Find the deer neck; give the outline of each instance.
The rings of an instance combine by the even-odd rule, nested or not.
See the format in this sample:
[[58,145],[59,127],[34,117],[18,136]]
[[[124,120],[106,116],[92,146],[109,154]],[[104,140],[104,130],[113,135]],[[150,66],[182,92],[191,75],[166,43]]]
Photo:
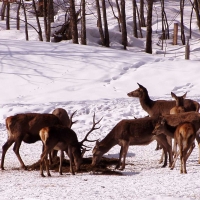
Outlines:
[[143,109],[151,116],[151,109],[154,103],[154,101],[150,99],[149,95],[147,94],[149,93],[145,94],[142,98],[138,99],[140,100],[140,103]]
[[113,146],[117,145],[117,142],[113,136],[115,136],[111,133],[113,133],[113,129],[100,143],[101,150],[103,154],[107,153]]
[[172,127],[172,126],[166,124],[166,129],[165,133],[166,135],[172,137],[170,138],[174,138],[174,133],[176,129],[176,127]]

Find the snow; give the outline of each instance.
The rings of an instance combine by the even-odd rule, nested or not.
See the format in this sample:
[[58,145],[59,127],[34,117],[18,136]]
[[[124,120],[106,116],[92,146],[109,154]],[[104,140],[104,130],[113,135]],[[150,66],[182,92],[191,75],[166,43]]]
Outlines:
[[[171,99],[171,91],[178,95],[182,95],[187,91],[187,98],[194,99],[200,103],[199,56],[200,33],[194,19],[192,24],[193,32],[191,42],[191,55],[190,60],[184,60],[184,47],[180,43],[174,47],[169,40],[163,50],[157,45],[158,39],[157,26],[157,17],[155,11],[153,21],[153,55],[144,53],[145,39],[131,37],[131,18],[127,19],[129,32],[128,36],[129,44],[127,51],[123,50],[120,44],[120,37],[111,12],[109,12],[108,19],[113,21],[110,26],[111,48],[102,47],[98,44],[99,38],[97,28],[92,26],[93,19],[90,15],[87,31],[87,41],[89,45],[85,46],[72,44],[69,40],[58,43],[39,42],[34,30],[29,30],[30,41],[25,41],[24,29],[16,30],[14,20],[10,30],[5,31],[5,21],[0,21],[0,78],[1,82],[0,87],[1,96],[0,101],[0,129],[1,133],[0,146],[4,144],[7,138],[5,123],[6,117],[19,113],[29,112],[50,113],[56,108],[61,107],[71,113],[78,110],[74,117],[78,121],[73,127],[80,141],[91,127],[93,112],[99,120],[103,115],[103,119],[100,123],[101,127],[90,135],[91,139],[103,139],[118,122],[123,119],[131,119],[135,117],[143,117],[148,114],[142,109],[138,99],[128,97],[127,93],[138,88],[138,82],[147,88],[152,99]],[[161,168],[162,164],[158,163],[162,151],[155,151],[156,141],[147,146],[129,146],[125,169],[122,176],[106,175],[96,175],[91,172],[86,173],[68,174],[60,175],[56,172],[51,171],[52,177],[41,178],[38,171],[25,171],[19,168],[19,162],[11,147],[6,154],[4,171],[0,171],[1,180],[0,193],[0,199],[22,199],[26,200],[47,199],[99,199],[164,200],[200,200],[200,181],[195,176],[199,174],[198,153],[198,144],[187,161],[187,168],[188,174],[180,174],[180,160],[173,171],[168,168]],[[33,144],[22,143],[20,153],[26,165],[34,164],[41,156],[41,141]],[[174,9],[178,9],[177,1],[166,1],[169,16],[173,17],[175,13]],[[104,156],[118,158],[119,146],[115,146]],[[190,6],[186,5],[185,10],[190,14]],[[93,152],[89,151],[85,156],[90,158]],[[130,6],[127,12],[131,12],[131,1],[126,3]],[[160,9],[159,2],[155,2],[156,9]],[[189,14],[184,16],[187,22],[190,18]],[[33,17],[29,19],[34,23]],[[177,16],[176,21],[181,20]],[[171,24],[171,34],[173,29]],[[145,27],[142,32],[145,33]]]

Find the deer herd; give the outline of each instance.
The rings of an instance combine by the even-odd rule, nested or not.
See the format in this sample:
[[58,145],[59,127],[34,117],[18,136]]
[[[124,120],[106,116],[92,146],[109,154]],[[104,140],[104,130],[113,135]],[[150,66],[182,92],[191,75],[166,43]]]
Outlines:
[[159,162],[164,160],[163,167],[166,167],[169,159],[169,167],[173,169],[178,158],[180,155],[180,173],[187,173],[186,166],[186,162],[195,147],[195,138],[199,148],[199,165],[200,163],[200,135],[198,131],[200,127],[200,122],[199,103],[193,100],[186,99],[186,93],[182,96],[177,96],[171,91],[171,96],[176,100],[154,100],[150,99],[147,89],[138,83],[139,88],[127,94],[130,97],[134,97],[139,99],[142,108],[148,113],[147,117],[132,119],[124,119],[117,123],[102,141],[94,140],[88,140],[89,133],[100,128],[95,126],[100,123],[102,118],[96,122],[94,113],[93,120],[93,125],[82,141],[78,141],[77,134],[73,131],[72,126],[75,122],[71,121],[75,112],[69,117],[67,111],[61,108],[56,108],[51,114],[31,113],[22,113],[7,117],[5,121],[8,137],[8,139],[2,147],[1,168],[4,171],[4,162],[6,153],[10,146],[14,143],[13,150],[17,157],[23,169],[27,168],[20,155],[19,151],[22,141],[26,143],[34,143],[41,140],[43,144],[42,152],[40,158],[40,175],[44,178],[43,168],[45,164],[48,177],[51,176],[48,164],[52,162],[52,158],[56,156],[58,151],[60,151],[60,160],[59,173],[62,174],[62,164],[65,152],[69,158],[70,168],[70,173],[75,174],[73,165],[78,172],[83,161],[83,154],[88,150],[84,143],[86,141],[96,143],[92,151],[93,156],[91,166],[94,167],[101,161],[102,156],[117,144],[121,147],[119,155],[119,160],[116,166],[116,169],[124,170],[126,162],[125,159],[130,145],[147,145],[156,139],[157,143],[156,149],[162,148],[163,153]]

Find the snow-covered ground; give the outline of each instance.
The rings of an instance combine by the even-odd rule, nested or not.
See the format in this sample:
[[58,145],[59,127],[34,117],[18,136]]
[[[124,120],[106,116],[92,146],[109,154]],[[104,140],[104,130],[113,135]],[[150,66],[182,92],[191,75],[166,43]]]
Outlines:
[[[27,112],[50,113],[56,108],[61,107],[67,110],[69,114],[77,110],[74,119],[79,121],[72,127],[80,141],[91,126],[94,111],[97,119],[103,118],[100,123],[101,127],[90,135],[91,139],[103,139],[120,120],[147,116],[146,112],[142,110],[138,99],[128,97],[127,93],[138,88],[137,82],[141,84],[147,88],[152,99],[171,99],[170,92],[172,91],[179,96],[187,92],[187,97],[200,102],[199,59],[200,34],[193,21],[193,28],[194,36],[191,42],[191,60],[184,60],[184,46],[178,45],[173,47],[168,40],[167,52],[165,56],[155,40],[153,47],[155,54],[144,54],[144,39],[135,39],[129,35],[129,47],[127,51],[121,50],[113,28],[111,38],[115,38],[110,48],[99,47],[97,44],[98,32],[89,25],[88,46],[70,44],[70,42],[52,43],[38,42],[34,31],[30,32],[30,42],[25,42],[23,30],[17,31],[14,27],[9,31],[5,31],[5,21],[0,21],[0,70],[0,91],[1,95],[0,102],[0,147],[4,144],[7,138],[5,123],[5,118],[14,114]],[[61,176],[56,172],[51,172],[52,177],[41,178],[38,171],[25,171],[19,168],[19,162],[11,147],[6,154],[5,163],[5,171],[0,171],[1,182],[0,193],[0,199],[24,199],[28,200],[45,199],[126,199],[155,200],[200,199],[200,182],[198,178],[199,170],[197,145],[188,160],[187,165],[188,174],[180,174],[180,160],[173,171],[168,168],[161,168],[162,164],[158,164],[162,151],[155,151],[156,141],[147,146],[130,146],[126,160],[127,164],[122,176],[110,175],[97,175],[90,172],[73,175],[67,174]],[[20,151],[22,158],[27,165],[32,164],[40,159],[41,149],[41,141],[34,144],[22,144]],[[104,156],[117,158],[119,153],[119,146],[115,146]],[[169,14],[174,15],[174,10],[177,6],[177,1],[167,1]],[[90,158],[93,152],[89,151],[85,156]],[[154,31],[156,31],[157,25],[155,16]],[[190,6],[185,8],[189,13]],[[154,38],[158,35],[154,32]],[[154,5],[158,7],[158,2]],[[92,148],[95,144],[90,144]]]

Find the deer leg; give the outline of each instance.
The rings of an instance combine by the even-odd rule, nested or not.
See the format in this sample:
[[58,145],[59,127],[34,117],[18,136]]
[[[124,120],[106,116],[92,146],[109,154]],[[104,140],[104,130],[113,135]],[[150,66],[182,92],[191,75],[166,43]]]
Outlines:
[[124,145],[122,154],[123,158],[122,165],[120,169],[120,170],[124,170],[125,168],[125,162],[128,150],[129,144],[129,142],[124,142]]
[[183,166],[182,167],[183,173],[187,174],[185,173],[187,173],[186,166],[186,158],[187,150],[185,150],[183,151],[182,160]]
[[47,156],[45,156],[44,162],[45,160],[46,171],[48,176],[51,176],[49,169],[49,162],[47,158]]
[[[73,163],[73,155],[72,155],[72,150],[70,146],[68,146],[68,151],[66,152],[68,154],[68,157],[69,157],[69,162],[70,162],[70,171],[73,175],[75,175],[72,164]],[[68,153],[67,152],[68,152]]]
[[14,143],[14,140],[9,140],[2,146],[2,150],[1,163],[1,169],[4,170],[4,163],[5,155],[10,146]]
[[163,149],[164,153],[164,156],[165,160],[164,158],[164,163],[162,167],[163,168],[167,166],[167,160],[168,154],[167,156],[167,151],[164,147]]
[[13,150],[15,153],[20,163],[22,168],[26,170],[27,168],[24,163],[19,153],[19,149],[21,145],[22,140],[20,139],[18,139],[15,143],[13,149]]
[[41,155],[40,164],[40,175],[43,177],[45,177],[44,172],[43,174],[44,161],[45,163],[47,174],[48,176],[52,176],[51,175],[49,171],[49,165],[48,161],[47,156],[50,152],[51,151],[50,147],[48,150],[47,146],[42,153]]
[[176,154],[175,152],[175,155],[173,163],[171,167],[171,170],[173,170],[175,166],[175,164],[180,153],[180,152],[179,150]]
[[115,169],[119,169],[120,168],[122,155],[123,150],[123,146],[121,146],[120,150],[118,163],[115,168]]
[[195,147],[195,143],[193,143],[189,149],[189,151],[186,156],[186,162],[188,158],[192,152]]
[[60,159],[59,172],[61,176],[62,174],[62,165],[64,157],[64,153],[61,149],[60,152]]
[[159,161],[159,165],[160,164],[163,162],[164,158],[164,150],[162,148],[162,152],[161,157]]

